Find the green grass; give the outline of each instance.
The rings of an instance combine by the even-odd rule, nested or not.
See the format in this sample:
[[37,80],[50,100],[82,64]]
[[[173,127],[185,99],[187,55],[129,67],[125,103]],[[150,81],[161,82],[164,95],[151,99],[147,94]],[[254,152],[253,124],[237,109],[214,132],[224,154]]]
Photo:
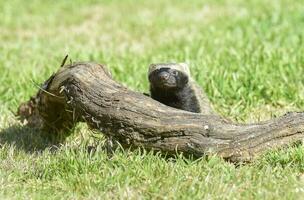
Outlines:
[[[88,130],[85,125],[79,125],[65,143],[56,146],[49,141],[39,132],[22,126],[10,111],[16,110],[19,103],[26,100],[38,90],[31,81],[42,82],[57,70],[64,56],[68,54],[73,61],[93,61],[105,64],[110,68],[115,79],[134,90],[148,92],[147,67],[152,62],[189,62],[194,77],[205,90],[218,112],[227,117],[240,122],[254,122],[280,115],[287,111],[299,111],[304,109],[304,5],[302,0],[252,0],[248,1],[236,0],[201,1],[197,0],[146,0],[106,0],[102,1],[68,0],[64,1],[40,0],[25,1],[17,0],[6,1],[2,0],[0,4],[0,177],[0,199],[182,199],[302,199],[304,194],[304,150],[302,145],[267,153],[251,164],[236,166],[217,157],[194,160],[179,156],[169,160],[157,155],[141,151],[129,152],[117,151],[112,158],[108,157],[102,149],[103,138]],[[97,146],[96,153],[91,153],[86,150],[92,145]]]

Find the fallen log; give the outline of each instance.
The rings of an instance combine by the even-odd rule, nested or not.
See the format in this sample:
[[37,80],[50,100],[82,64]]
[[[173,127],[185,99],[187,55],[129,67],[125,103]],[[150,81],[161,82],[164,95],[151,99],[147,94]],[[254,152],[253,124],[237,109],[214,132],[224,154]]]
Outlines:
[[[251,124],[236,124],[218,115],[207,115],[183,111],[166,106],[140,93],[132,91],[113,80],[105,66],[93,63],[75,63],[61,68],[45,82],[38,92],[36,96],[29,101],[34,116],[40,118],[34,122],[41,121],[43,127],[58,133],[65,133],[80,121],[88,123],[90,127],[98,130],[106,136],[110,137],[117,141],[125,148],[135,148],[140,147],[159,151],[169,154],[182,153],[199,157],[205,155],[217,155],[232,161],[249,161],[258,155],[271,148],[278,148],[302,140],[304,136],[304,113],[288,113],[283,116],[263,122]],[[27,104],[22,104],[18,114],[22,116]],[[30,117],[25,117],[30,121]]]

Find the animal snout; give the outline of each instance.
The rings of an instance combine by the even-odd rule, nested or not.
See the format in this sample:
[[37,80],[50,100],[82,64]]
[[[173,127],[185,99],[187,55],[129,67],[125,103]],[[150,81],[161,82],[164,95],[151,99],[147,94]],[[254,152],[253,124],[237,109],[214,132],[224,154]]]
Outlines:
[[159,78],[164,81],[168,79],[169,77],[169,73],[165,72],[161,72],[159,75]]

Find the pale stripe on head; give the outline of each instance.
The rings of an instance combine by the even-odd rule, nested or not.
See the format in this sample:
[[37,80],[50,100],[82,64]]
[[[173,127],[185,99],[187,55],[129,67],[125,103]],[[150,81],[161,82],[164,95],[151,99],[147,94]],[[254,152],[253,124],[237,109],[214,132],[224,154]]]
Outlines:
[[151,64],[149,67],[148,75],[150,75],[153,71],[163,68],[168,68],[178,70],[184,73],[189,76],[190,76],[190,71],[189,66],[185,63],[157,63],[155,64]]

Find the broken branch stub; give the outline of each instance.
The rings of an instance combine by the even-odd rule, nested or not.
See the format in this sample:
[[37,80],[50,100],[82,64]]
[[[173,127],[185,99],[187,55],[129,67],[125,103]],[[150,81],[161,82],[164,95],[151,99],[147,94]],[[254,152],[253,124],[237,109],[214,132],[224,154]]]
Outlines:
[[64,131],[73,127],[76,122],[83,121],[87,122],[91,128],[99,129],[102,133],[115,139],[125,148],[134,147],[157,150],[170,154],[181,152],[188,155],[200,156],[216,154],[226,159],[234,161],[248,161],[268,149],[282,146],[304,139],[304,113],[290,113],[278,118],[254,124],[235,124],[217,115],[206,115],[178,110],[164,105],[140,93],[131,91],[113,80],[110,74],[103,65],[92,63],[76,63],[61,68],[47,83],[46,88],[47,92],[39,91],[36,98],[39,99],[38,108],[39,116],[43,118],[44,125],[58,131]]

